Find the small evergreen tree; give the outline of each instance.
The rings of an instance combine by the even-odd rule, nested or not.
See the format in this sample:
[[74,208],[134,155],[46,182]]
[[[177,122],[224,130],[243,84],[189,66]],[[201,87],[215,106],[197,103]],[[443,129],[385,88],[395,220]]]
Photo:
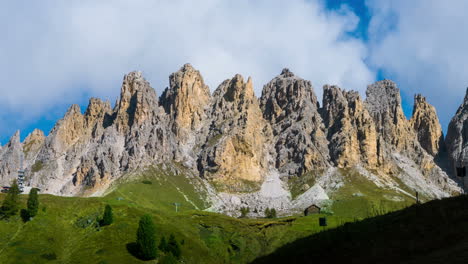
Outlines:
[[26,209],[21,209],[20,211],[20,215],[23,221],[24,222],[28,222],[30,219],[30,214],[28,210]]
[[181,249],[179,244],[175,238],[176,237],[172,234],[171,234],[168,242],[167,251],[172,254],[175,258],[179,259],[181,255]]
[[277,217],[275,208],[271,208],[273,209],[270,209],[270,218],[276,218]]
[[273,208],[269,209],[271,208],[267,208],[265,211],[265,217],[268,218],[276,218],[276,210]]
[[103,226],[109,225],[113,223],[113,216],[112,207],[110,205],[106,205],[105,208],[103,217],[101,221],[100,220],[100,225]]
[[264,214],[265,212],[265,217],[268,218],[270,218],[270,209],[268,208],[266,208]]
[[4,201],[0,210],[2,215],[7,218],[14,215],[18,212],[19,208],[19,195],[20,191],[16,180],[17,179],[13,180],[12,184]]
[[27,208],[29,216],[29,217],[33,217],[37,215],[38,210],[39,206],[38,193],[36,188],[32,188],[30,191],[29,196],[27,202]]
[[245,218],[250,211],[250,208],[248,207],[243,207],[239,210],[241,211],[241,216],[239,217],[244,218]]
[[162,252],[167,252],[168,250],[167,251],[168,247],[168,244],[165,238],[165,236],[162,236],[160,243],[159,248]]
[[157,255],[157,249],[155,235],[155,227],[152,219],[150,215],[145,215],[140,218],[139,225],[137,232],[137,241],[136,241],[139,252],[140,257],[145,260],[155,259]]

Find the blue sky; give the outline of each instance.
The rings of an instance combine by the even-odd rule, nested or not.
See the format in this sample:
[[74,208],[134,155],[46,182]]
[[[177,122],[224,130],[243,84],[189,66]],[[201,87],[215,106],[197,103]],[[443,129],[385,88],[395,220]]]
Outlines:
[[76,2],[44,0],[40,3],[18,0],[5,3],[0,11],[0,33],[4,38],[0,45],[0,141],[3,146],[18,128],[23,138],[36,127],[47,134],[71,104],[79,104],[84,112],[90,97],[98,97],[114,103],[118,96],[123,75],[133,70],[141,70],[159,95],[168,84],[168,76],[188,61],[200,70],[212,91],[223,81],[237,73],[253,77],[255,92],[259,97],[263,85],[280,72],[283,67],[288,67],[299,76],[312,81],[315,91],[321,99],[323,84],[336,84],[345,89],[358,90],[363,97],[367,84],[385,78],[394,80],[400,86],[405,114],[411,116],[414,93],[421,93],[436,107],[444,130],[463,98],[468,81],[467,61],[468,25],[464,11],[468,9],[468,1],[454,0],[447,5],[442,1],[430,0],[396,1],[280,0],[236,1],[206,0],[194,2],[186,0],[170,1],[119,0],[112,3],[88,0]]

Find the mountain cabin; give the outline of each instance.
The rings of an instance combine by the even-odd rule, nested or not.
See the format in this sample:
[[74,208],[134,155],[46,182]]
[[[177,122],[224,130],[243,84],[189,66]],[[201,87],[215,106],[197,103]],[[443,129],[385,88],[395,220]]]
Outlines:
[[314,204],[311,205],[304,210],[304,215],[307,216],[311,214],[319,214],[321,209],[320,207]]

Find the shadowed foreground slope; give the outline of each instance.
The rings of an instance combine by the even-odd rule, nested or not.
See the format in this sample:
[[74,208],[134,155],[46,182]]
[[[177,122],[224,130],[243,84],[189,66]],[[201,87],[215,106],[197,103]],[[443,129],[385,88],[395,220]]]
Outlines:
[[468,195],[432,201],[421,205],[415,205],[399,211],[353,223],[348,223],[340,227],[315,234],[286,245],[270,255],[259,258],[252,263],[386,263],[468,263]]

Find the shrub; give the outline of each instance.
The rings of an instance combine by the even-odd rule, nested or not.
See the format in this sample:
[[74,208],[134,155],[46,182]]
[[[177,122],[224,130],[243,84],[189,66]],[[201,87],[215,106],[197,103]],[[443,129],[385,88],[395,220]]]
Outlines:
[[34,173],[40,171],[43,167],[43,162],[39,160],[38,160],[32,165],[31,170]]
[[145,184],[150,184],[148,185],[152,184],[152,181],[147,180],[143,180],[142,183]]
[[155,235],[155,228],[154,224],[150,215],[145,215],[140,218],[139,225],[137,232],[137,239],[136,243],[138,248],[140,257],[145,260],[155,259],[157,255],[157,251]]

